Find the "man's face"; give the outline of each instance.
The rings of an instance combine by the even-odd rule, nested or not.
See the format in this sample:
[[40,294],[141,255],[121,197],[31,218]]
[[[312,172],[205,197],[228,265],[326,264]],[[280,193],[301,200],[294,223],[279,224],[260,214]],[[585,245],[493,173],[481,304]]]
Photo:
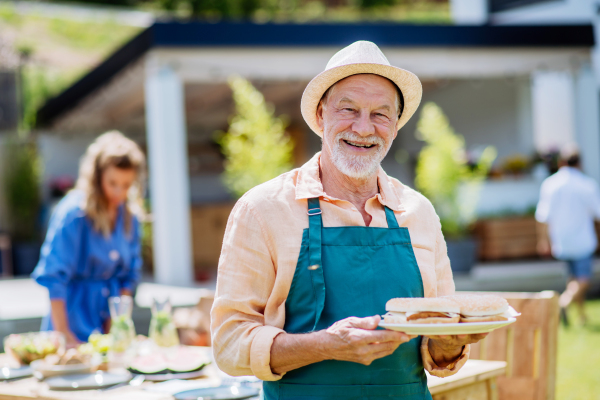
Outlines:
[[377,173],[380,164],[387,153],[397,133],[396,128],[398,117],[398,96],[396,88],[389,80],[380,76],[371,74],[362,74],[348,77],[338,82],[331,88],[327,97],[319,106],[317,110],[317,121],[323,132],[323,153],[330,158],[336,168],[345,175],[355,179],[366,179]]

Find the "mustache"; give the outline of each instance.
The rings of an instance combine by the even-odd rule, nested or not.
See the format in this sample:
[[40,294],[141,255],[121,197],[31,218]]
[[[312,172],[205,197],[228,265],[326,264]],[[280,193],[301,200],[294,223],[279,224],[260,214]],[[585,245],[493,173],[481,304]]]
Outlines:
[[336,137],[336,141],[343,140],[351,141],[355,142],[385,146],[385,142],[382,138],[373,135],[364,137],[354,133],[350,132],[340,132]]

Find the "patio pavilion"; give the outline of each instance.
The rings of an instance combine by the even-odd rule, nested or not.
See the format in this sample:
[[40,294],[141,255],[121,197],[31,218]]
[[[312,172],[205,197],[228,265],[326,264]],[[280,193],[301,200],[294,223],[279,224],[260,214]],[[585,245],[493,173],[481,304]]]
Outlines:
[[[95,136],[109,129],[119,129],[147,147],[150,172],[150,195],[154,220],[155,279],[160,283],[185,284],[191,280],[193,268],[190,205],[232,201],[219,178],[223,161],[213,141],[213,131],[226,129],[233,105],[226,79],[234,73],[250,79],[275,107],[278,114],[286,114],[290,121],[289,132],[297,143],[295,157],[298,165],[319,149],[320,141],[302,121],[299,105],[302,92],[308,81],[322,70],[331,56],[342,47],[356,40],[372,40],[380,46],[391,63],[417,73],[424,85],[424,101],[435,101],[444,109],[456,130],[465,136],[467,146],[474,151],[489,143],[497,147],[500,159],[514,153],[531,154],[574,140],[581,146],[585,172],[600,181],[600,153],[598,88],[590,56],[595,44],[592,25],[548,26],[431,26],[368,24],[307,25],[226,23],[212,24],[163,22],[152,25],[72,86],[50,101],[39,111],[37,131],[46,168],[46,179],[63,173],[75,174],[79,156]],[[507,208],[524,209],[536,203],[540,182],[528,177],[519,180],[486,183],[479,212],[488,213]],[[402,160],[415,156],[422,144],[414,137],[415,117],[400,133],[383,165],[387,172],[410,184],[413,176],[411,163]],[[196,246],[216,247],[194,239]]]

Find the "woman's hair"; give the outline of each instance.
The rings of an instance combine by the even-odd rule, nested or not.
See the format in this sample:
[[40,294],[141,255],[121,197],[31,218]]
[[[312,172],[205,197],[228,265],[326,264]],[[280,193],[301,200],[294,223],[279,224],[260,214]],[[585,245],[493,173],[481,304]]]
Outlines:
[[136,179],[129,191],[127,200],[124,209],[125,232],[130,235],[132,226],[132,215],[144,216],[143,201],[142,197],[145,189],[146,169],[145,156],[137,144],[117,131],[110,131],[101,135],[89,146],[81,160],[78,178],[75,189],[83,191],[84,195],[82,208],[91,220],[95,229],[108,237],[111,232],[111,222],[108,212],[107,201],[102,189],[101,182],[102,174],[107,168],[112,166],[122,169],[133,169],[136,173]]

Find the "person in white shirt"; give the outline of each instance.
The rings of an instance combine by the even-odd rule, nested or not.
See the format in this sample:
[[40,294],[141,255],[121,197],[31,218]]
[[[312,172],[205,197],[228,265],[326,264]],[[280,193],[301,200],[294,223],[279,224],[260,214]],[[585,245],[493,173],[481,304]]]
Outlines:
[[597,247],[597,239],[594,227],[594,219],[600,219],[600,190],[597,183],[591,178],[583,174],[580,169],[580,156],[578,150],[575,146],[570,145],[561,151],[558,172],[549,177],[542,183],[539,202],[537,206],[535,217],[539,224],[541,234],[538,237],[538,252],[542,255],[552,255],[557,259],[566,261],[569,268],[570,278],[565,291],[561,296],[559,300],[563,322],[568,325],[565,310],[573,300],[577,302],[582,322],[586,322],[584,303],[592,272],[592,257]]

